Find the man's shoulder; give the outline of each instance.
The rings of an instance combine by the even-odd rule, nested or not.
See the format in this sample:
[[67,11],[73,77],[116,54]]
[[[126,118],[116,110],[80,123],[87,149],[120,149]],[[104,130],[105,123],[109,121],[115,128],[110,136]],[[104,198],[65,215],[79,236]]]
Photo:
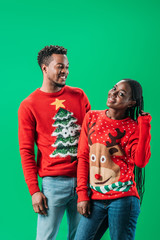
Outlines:
[[20,106],[28,106],[32,104],[37,98],[37,89],[30,94],[21,102]]
[[65,89],[67,90],[65,91],[72,94],[83,95],[85,94],[83,90],[80,88],[70,86],[66,86]]

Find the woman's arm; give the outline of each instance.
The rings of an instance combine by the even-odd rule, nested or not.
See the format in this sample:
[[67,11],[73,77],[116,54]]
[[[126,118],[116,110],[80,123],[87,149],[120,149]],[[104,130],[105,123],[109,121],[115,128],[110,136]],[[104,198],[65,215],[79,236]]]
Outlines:
[[89,113],[87,113],[84,119],[82,126],[80,137],[78,145],[78,156],[77,154],[78,159],[77,176],[77,186],[78,202],[82,201],[86,201],[89,200],[88,193],[88,184],[89,166],[89,150],[88,139],[87,122],[88,124]]
[[150,126],[151,116],[146,114],[149,114],[147,113],[142,112],[142,115],[138,117],[138,125],[137,129],[134,134],[133,134],[129,140],[130,150],[131,148],[130,154],[131,152],[131,157],[134,161],[136,165],[137,166],[141,168],[145,167],[146,165],[149,161],[151,155],[150,148],[151,133],[150,135],[151,124]]
[[82,126],[81,133],[78,146],[78,158],[77,177],[77,187],[78,201],[77,208],[78,212],[86,217],[90,214],[90,199],[88,195],[88,186],[89,166],[89,155],[88,136],[87,126],[88,120],[88,115],[90,114],[86,114]]

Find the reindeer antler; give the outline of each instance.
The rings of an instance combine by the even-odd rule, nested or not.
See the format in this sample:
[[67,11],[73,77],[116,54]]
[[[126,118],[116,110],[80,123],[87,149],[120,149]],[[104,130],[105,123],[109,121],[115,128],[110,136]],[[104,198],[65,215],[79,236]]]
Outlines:
[[109,138],[111,139],[111,143],[108,141],[106,141],[106,146],[109,147],[119,144],[116,142],[116,140],[122,138],[125,134],[126,133],[125,129],[123,133],[121,132],[120,131],[118,128],[115,129],[117,133],[117,136],[113,137],[115,136],[111,135],[111,133],[109,133]]
[[95,121],[91,126],[90,128],[89,125],[90,123],[87,124],[88,136],[88,141],[89,145],[92,145],[92,141],[90,137],[92,133],[93,134],[95,131],[94,129],[93,131],[89,133],[90,129],[97,123]]

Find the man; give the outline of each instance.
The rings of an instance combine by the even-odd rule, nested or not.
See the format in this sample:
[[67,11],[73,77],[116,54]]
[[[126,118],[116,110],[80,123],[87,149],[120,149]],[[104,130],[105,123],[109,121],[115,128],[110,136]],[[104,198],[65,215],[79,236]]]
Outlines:
[[[44,240],[55,239],[58,232],[59,226],[66,209],[68,225],[68,239],[73,240],[80,217],[77,211],[77,196],[75,190],[76,186],[77,148],[82,122],[86,112],[90,109],[90,105],[86,95],[81,89],[66,86],[66,80],[69,72],[68,70],[69,64],[67,56],[67,49],[59,46],[50,45],[43,48],[38,54],[38,62],[43,73],[43,83],[40,89],[36,90],[27,97],[21,104],[18,112],[19,122],[19,139],[20,151],[25,179],[32,197],[32,203],[34,211],[38,213],[37,236],[37,240]],[[42,193],[38,185],[37,172],[42,179]],[[35,161],[34,146],[35,142],[38,148],[37,161]]]

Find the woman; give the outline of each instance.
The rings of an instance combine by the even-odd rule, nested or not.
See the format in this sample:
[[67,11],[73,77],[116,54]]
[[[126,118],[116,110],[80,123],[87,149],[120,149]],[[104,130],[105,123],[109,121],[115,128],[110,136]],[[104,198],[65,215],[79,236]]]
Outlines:
[[[75,239],[78,240],[99,240],[102,236],[107,228],[109,228],[111,240],[133,240],[135,237],[136,224],[140,210],[140,198],[143,194],[143,186],[142,169],[148,163],[150,156],[150,124],[151,116],[147,113],[143,112],[143,103],[142,90],[141,86],[137,81],[129,79],[124,79],[119,82],[109,91],[108,96],[107,105],[109,109],[104,111],[91,111],[87,113],[83,123],[78,150],[78,170],[77,181],[78,204],[77,208],[79,213],[83,215],[80,220]],[[90,194],[88,194],[88,180],[89,178]],[[136,173],[137,185],[136,187],[134,172]]]

